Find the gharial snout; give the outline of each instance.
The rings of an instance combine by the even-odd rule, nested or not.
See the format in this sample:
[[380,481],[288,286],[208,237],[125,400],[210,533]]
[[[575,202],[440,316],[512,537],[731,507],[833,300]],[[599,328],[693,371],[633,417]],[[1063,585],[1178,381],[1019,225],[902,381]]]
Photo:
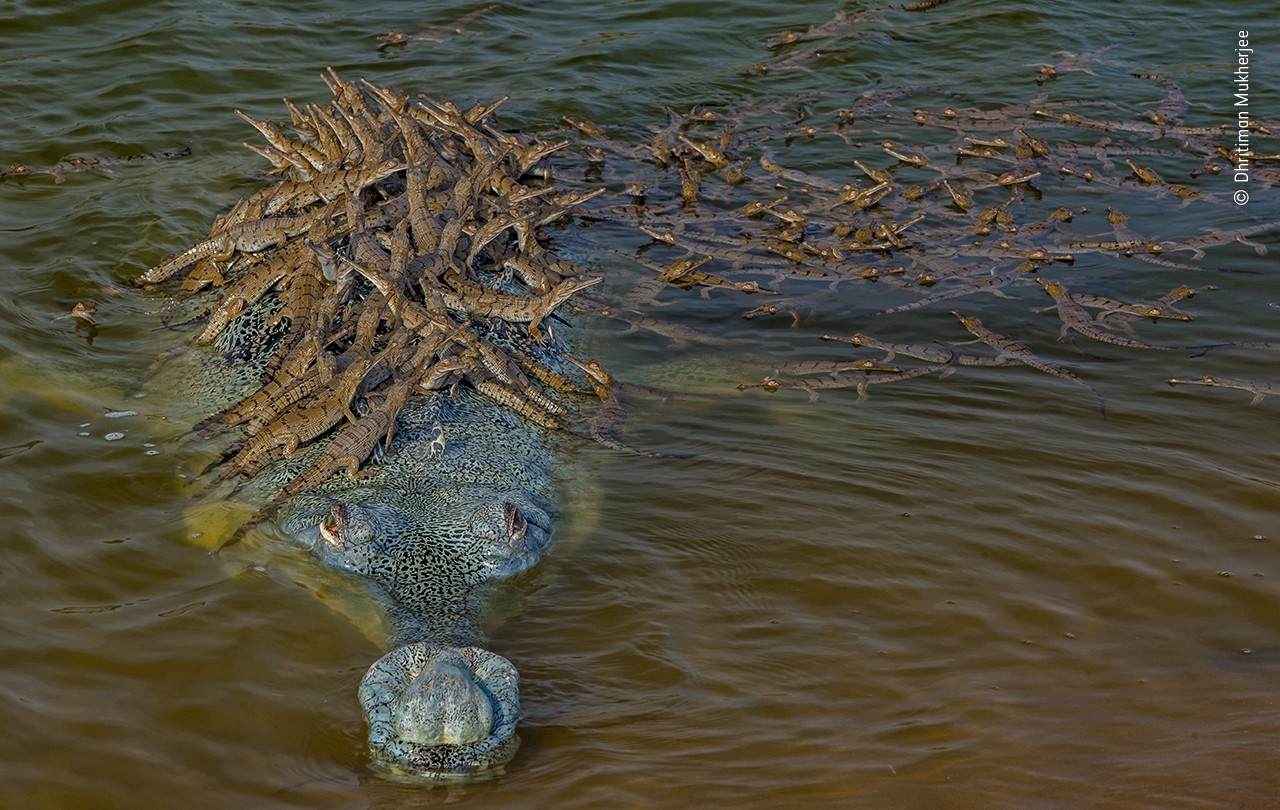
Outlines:
[[377,758],[403,772],[433,779],[455,779],[502,765],[511,759],[520,743],[514,732],[519,719],[519,675],[507,659],[476,647],[445,647],[419,641],[393,650],[372,665],[361,682],[359,697],[370,725],[369,744]]
[[492,698],[482,684],[476,680],[467,661],[455,650],[442,650],[405,688],[392,710],[392,720],[399,740],[420,745],[458,745],[478,742],[491,734],[494,715]]

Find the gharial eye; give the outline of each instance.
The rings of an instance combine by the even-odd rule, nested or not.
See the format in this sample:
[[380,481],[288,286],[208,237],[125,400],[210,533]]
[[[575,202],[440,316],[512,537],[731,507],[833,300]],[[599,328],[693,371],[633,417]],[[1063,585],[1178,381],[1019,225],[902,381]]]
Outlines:
[[319,525],[319,529],[321,536],[325,541],[334,546],[342,546],[343,534],[348,522],[347,510],[342,504],[336,504],[322,519]]

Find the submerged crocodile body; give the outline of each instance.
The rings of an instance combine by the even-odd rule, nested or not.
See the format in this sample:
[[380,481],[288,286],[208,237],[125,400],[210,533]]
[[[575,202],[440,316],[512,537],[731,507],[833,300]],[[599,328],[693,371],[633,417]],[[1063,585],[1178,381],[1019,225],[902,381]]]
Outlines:
[[602,280],[556,257],[538,241],[539,230],[600,190],[558,193],[545,176],[537,187],[520,182],[554,146],[485,124],[498,103],[464,112],[449,102],[408,98],[389,88],[347,81],[331,71],[326,78],[336,97],[328,112],[289,106],[297,138],[242,114],[272,145],[254,150],[270,158],[285,178],[241,201],[215,221],[207,237],[138,276],[144,286],[180,281],[204,323],[185,349],[170,353],[165,392],[200,409],[194,439],[228,438],[201,489],[205,494],[230,487],[262,505],[226,542],[237,543],[252,527],[269,525],[331,568],[354,576],[385,605],[396,647],[370,669],[359,692],[375,758],[393,772],[434,779],[473,775],[505,764],[518,746],[519,676],[510,662],[481,648],[483,619],[494,588],[537,563],[553,535],[552,451],[558,432],[575,430],[592,393],[578,359],[570,357],[551,317],[573,294]]
[[[372,666],[360,685],[359,698],[368,720],[371,753],[390,772],[432,779],[470,776],[502,766],[518,747],[519,676],[509,661],[485,650],[482,626],[491,593],[502,583],[536,565],[551,542],[555,505],[551,466],[558,440],[553,434],[467,387],[412,398],[399,414],[390,447],[378,450],[357,478],[338,475],[280,502],[273,528],[333,569],[359,577],[385,606],[396,647]],[[267,296],[208,346],[199,348],[164,375],[183,399],[213,411],[236,401],[273,352],[282,335],[268,323],[279,303]],[[261,502],[308,466],[323,449],[317,445],[266,467],[243,486],[244,496]],[[545,367],[572,380],[582,378],[555,343],[546,347],[529,344],[525,346]],[[496,322],[490,328],[513,340],[514,328]]]

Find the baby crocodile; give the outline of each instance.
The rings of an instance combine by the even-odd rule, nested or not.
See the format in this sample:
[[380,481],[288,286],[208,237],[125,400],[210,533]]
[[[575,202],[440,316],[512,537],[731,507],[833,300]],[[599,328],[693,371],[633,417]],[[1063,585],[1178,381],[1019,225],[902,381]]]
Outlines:
[[396,416],[417,386],[419,375],[412,375],[400,379],[388,389],[382,401],[373,407],[368,415],[338,432],[323,448],[319,455],[303,471],[286,482],[273,499],[263,507],[228,539],[223,547],[236,543],[251,529],[274,514],[281,504],[291,497],[320,484],[338,471],[345,471],[349,479],[356,479],[362,475],[360,468],[378,444],[394,427]]
[[662,282],[683,289],[702,287],[700,294],[705,298],[713,287],[726,287],[746,293],[775,293],[776,291],[763,287],[755,281],[736,282],[699,269],[702,265],[708,263],[712,256],[682,258],[662,269],[658,278]]
[[157,284],[167,280],[201,259],[211,257],[226,260],[236,251],[255,253],[274,247],[289,238],[307,231],[314,223],[316,217],[311,215],[273,217],[256,220],[233,226],[217,237],[203,241],[143,273],[138,280],[144,284]]
[[1043,360],[1036,356],[1027,345],[1013,338],[993,332],[985,327],[977,317],[965,315],[953,309],[952,313],[977,340],[995,349],[1002,356],[1013,359],[1049,375],[1086,387],[1096,398],[1101,412],[1105,415],[1105,402],[1099,393],[1093,387],[1071,371]]
[[[1211,291],[1217,289],[1215,285],[1207,285],[1198,289],[1183,285],[1171,290],[1153,301],[1135,304],[1121,309],[1106,308],[1096,316],[1096,320],[1101,323],[1105,320],[1117,320],[1121,322],[1134,317],[1150,317],[1154,319],[1162,318],[1180,320],[1190,320],[1191,316],[1174,308],[1175,303],[1195,296],[1198,292]],[[1088,301],[1082,300],[1082,305],[1089,306]]]
[[916,344],[890,343],[878,340],[861,333],[855,333],[848,337],[829,335],[823,335],[822,340],[847,342],[853,345],[884,351],[885,355],[881,362],[889,363],[899,354],[935,364],[953,364],[965,366],[1000,366],[1016,360],[1006,355],[991,357],[959,354],[953,350],[933,346]]
[[318,201],[329,203],[344,198],[349,195],[357,195],[366,188],[406,168],[404,162],[392,159],[372,165],[353,168],[338,167],[324,171],[305,181],[287,181],[269,191],[274,192],[265,200],[263,215],[273,215],[288,209],[300,209]]
[[1266,396],[1280,396],[1280,384],[1231,378],[1217,377],[1207,375],[1197,379],[1172,378],[1167,381],[1169,385],[1187,384],[1231,388],[1245,391],[1254,394],[1249,405],[1257,405],[1263,401]]
[[487,318],[496,318],[515,323],[527,323],[529,332],[537,341],[542,339],[537,327],[558,307],[579,291],[598,284],[603,280],[603,276],[567,279],[561,282],[548,292],[537,296],[521,296],[495,291],[467,281],[457,270],[450,270],[445,275],[445,280],[452,289],[441,288],[441,295],[448,308]]
[[[1185,313],[1179,312],[1157,302],[1147,303],[1129,303],[1106,297],[1087,293],[1070,293],[1071,297],[1077,304],[1088,309],[1101,310],[1095,319],[1100,323],[1105,318],[1119,316],[1149,318],[1153,320],[1164,319],[1187,321],[1191,320],[1191,316]],[[1055,310],[1057,305],[1035,309],[1039,313]]]
[[792,376],[831,374],[849,371],[900,373],[902,369],[897,367],[866,359],[862,360],[839,360],[835,361],[813,360],[806,360],[790,361],[778,364],[775,369],[776,373]]
[[0,168],[0,180],[37,175],[51,175],[57,184],[64,183],[66,174],[85,171],[97,171],[110,175],[112,167],[154,160],[169,160],[190,156],[191,148],[183,146],[177,149],[148,153],[133,154],[119,157],[107,156],[68,157],[52,165],[29,165],[16,162],[12,163],[6,168]]
[[1013,269],[996,275],[986,276],[976,279],[963,279],[953,288],[934,293],[912,302],[879,311],[874,317],[911,311],[924,308],[940,302],[968,296],[981,292],[986,292],[1001,297],[1007,297],[1001,288],[1012,284],[1025,274],[1023,269]]
[[1106,331],[1097,326],[1080,303],[1076,302],[1064,286],[1043,277],[1037,277],[1037,281],[1054,300],[1062,323],[1059,339],[1065,338],[1068,333],[1073,331],[1097,341],[1124,347],[1168,351],[1173,349],[1169,347],[1153,345],[1136,339],[1119,336]]
[[945,364],[919,367],[888,374],[873,374],[863,371],[854,371],[830,374],[796,380],[782,380],[772,377],[767,377],[759,383],[751,384],[744,383],[737,386],[737,390],[742,391],[753,388],[760,388],[771,393],[784,388],[800,389],[808,392],[810,401],[817,400],[817,390],[855,388],[859,399],[867,398],[869,385],[882,384],[902,381],[941,371],[945,374],[952,369]]
[[449,23],[428,26],[416,32],[407,34],[400,31],[391,31],[379,38],[384,42],[380,49],[391,46],[404,45],[410,41],[442,42],[452,37],[464,34],[468,25],[478,19],[503,8],[503,4],[492,4],[467,13]]

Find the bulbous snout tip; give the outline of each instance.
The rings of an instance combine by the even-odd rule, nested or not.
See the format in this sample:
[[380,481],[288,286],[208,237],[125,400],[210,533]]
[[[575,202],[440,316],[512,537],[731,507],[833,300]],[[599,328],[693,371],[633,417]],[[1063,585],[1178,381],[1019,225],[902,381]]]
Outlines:
[[369,726],[369,745],[379,763],[398,778],[450,781],[475,778],[497,771],[514,756],[520,742],[515,730],[519,720],[519,674],[507,659],[476,647],[450,647],[415,641],[391,651],[372,665],[362,680],[359,695]]
[[477,742],[489,736],[493,728],[495,715],[491,697],[476,679],[468,662],[455,652],[444,651],[409,683],[395,706],[394,722],[401,740],[421,745],[463,745]]

